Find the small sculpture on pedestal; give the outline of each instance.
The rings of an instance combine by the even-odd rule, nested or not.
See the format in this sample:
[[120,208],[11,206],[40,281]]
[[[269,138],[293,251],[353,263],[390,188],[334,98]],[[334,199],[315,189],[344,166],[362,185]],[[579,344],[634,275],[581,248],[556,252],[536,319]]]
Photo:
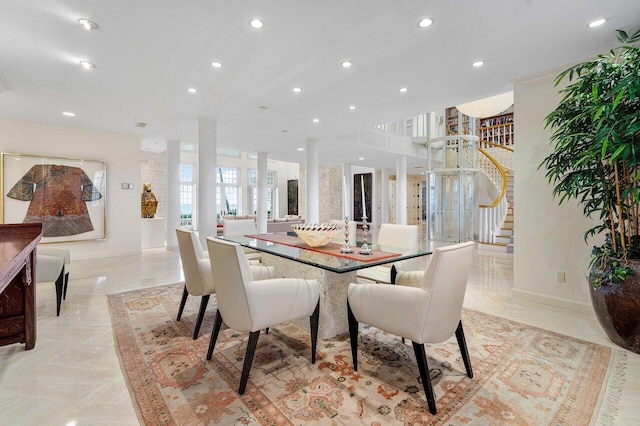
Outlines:
[[158,202],[154,194],[151,189],[151,183],[145,182],[143,185],[143,191],[141,195],[141,218],[154,218],[155,214],[157,210],[157,206]]

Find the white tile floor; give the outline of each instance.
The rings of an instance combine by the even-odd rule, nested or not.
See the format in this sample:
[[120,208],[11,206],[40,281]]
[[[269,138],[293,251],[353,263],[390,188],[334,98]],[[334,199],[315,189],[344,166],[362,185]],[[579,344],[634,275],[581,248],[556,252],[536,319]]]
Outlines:
[[[0,425],[137,425],[138,421],[116,356],[106,294],[177,282],[182,279],[178,252],[154,248],[136,256],[73,261],[67,300],[63,302],[60,318],[55,316],[55,299],[53,285],[40,285],[37,290],[38,335],[35,349],[24,352],[24,345],[16,344],[0,348]],[[477,251],[465,301],[465,307],[485,312],[613,347],[592,316],[511,298],[513,280],[513,255],[484,251]],[[616,425],[640,424],[636,410],[640,403],[640,356],[630,353],[619,411],[616,418]]]

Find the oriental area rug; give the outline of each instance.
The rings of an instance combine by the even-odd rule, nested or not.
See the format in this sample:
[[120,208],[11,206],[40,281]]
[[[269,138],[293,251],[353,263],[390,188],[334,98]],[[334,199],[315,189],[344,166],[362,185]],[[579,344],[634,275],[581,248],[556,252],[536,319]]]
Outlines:
[[198,340],[192,340],[192,334],[200,297],[190,297],[180,322],[175,322],[183,283],[108,296],[118,356],[141,423],[148,425],[369,425],[608,425],[615,414],[626,363],[626,351],[606,347],[470,310],[463,311],[463,322],[474,373],[473,379],[467,378],[455,337],[444,343],[426,347],[438,409],[436,416],[429,413],[411,343],[402,344],[400,337],[360,324],[359,371],[354,372],[347,335],[319,343],[316,364],[310,364],[310,339],[308,333],[290,323],[271,328],[269,334],[261,333],[246,391],[242,396],[237,393],[248,334],[222,327],[212,359],[207,362],[206,355],[216,304],[210,303]]

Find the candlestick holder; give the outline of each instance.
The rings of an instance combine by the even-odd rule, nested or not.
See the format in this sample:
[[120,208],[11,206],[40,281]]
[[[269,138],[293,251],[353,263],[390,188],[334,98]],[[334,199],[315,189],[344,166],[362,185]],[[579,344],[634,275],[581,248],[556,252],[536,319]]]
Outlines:
[[367,216],[363,216],[362,218],[363,224],[363,243],[358,252],[359,254],[364,255],[369,255],[373,254],[371,249],[367,243],[367,232],[368,228],[367,221]]
[[349,242],[349,228],[348,226],[349,222],[349,218],[350,217],[346,216],[344,217],[345,223],[345,243],[341,249],[340,250],[341,253],[352,253],[355,251],[350,247]]

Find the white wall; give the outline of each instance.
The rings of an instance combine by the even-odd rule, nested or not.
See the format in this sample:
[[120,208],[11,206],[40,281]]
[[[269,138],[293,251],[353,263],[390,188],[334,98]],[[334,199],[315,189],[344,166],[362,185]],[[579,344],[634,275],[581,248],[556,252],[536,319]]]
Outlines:
[[[17,120],[0,119],[0,152],[77,159],[100,160],[105,161],[107,174],[106,209],[106,239],[101,241],[81,241],[51,244],[51,246],[70,248],[72,258],[90,258],[116,256],[141,253],[140,186],[140,136],[107,132],[67,126]],[[122,190],[120,184],[125,182],[136,184],[133,190]]]
[[[549,141],[550,131],[544,129],[544,119],[557,105],[560,99],[554,86],[554,79],[563,68],[537,76],[516,81],[514,87],[514,118],[517,141],[514,157],[515,180],[514,185],[514,221],[515,229],[514,280],[514,296],[521,297],[549,304],[587,312],[592,312],[588,284],[586,278],[591,248],[596,242],[585,243],[583,239],[584,231],[593,226],[593,222],[582,217],[582,210],[575,201],[566,202],[559,206],[545,177],[545,170],[537,167],[553,149]],[[559,270],[566,273],[566,283],[556,283],[556,274]]]

